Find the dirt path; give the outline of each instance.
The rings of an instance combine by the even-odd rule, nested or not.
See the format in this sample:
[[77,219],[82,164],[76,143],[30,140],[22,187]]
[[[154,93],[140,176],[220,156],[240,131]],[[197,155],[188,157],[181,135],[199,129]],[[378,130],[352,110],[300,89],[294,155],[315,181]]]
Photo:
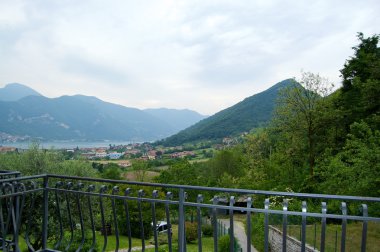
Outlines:
[[[235,219],[234,224],[234,234],[237,240],[238,240],[243,252],[247,252],[247,237],[245,231],[244,224],[240,221],[236,221]],[[225,228],[229,228],[230,224],[230,220],[228,219],[222,219],[218,221],[220,221],[227,227]],[[257,252],[257,251],[251,244],[251,252]]]

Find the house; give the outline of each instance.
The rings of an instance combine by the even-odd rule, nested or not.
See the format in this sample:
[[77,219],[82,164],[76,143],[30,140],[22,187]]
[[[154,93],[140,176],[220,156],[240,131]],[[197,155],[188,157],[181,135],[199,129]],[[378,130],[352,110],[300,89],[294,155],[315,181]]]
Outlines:
[[80,155],[88,159],[94,159],[96,154],[95,152],[85,152],[87,153],[83,153]]
[[3,153],[14,152],[18,149],[17,148],[13,147],[10,147],[0,146],[0,153]]
[[123,154],[124,153],[113,152],[111,153],[109,153],[108,156],[110,159],[119,159]]
[[151,150],[147,152],[147,156],[149,160],[155,160],[157,156],[156,151],[155,150]]
[[124,160],[126,161],[119,162],[118,165],[122,167],[131,167],[132,165],[132,163],[128,160]]
[[191,151],[185,151],[181,152],[176,152],[171,154],[170,157],[174,159],[177,158],[182,158],[190,156],[193,157],[195,156],[195,153]]
[[95,157],[98,158],[103,158],[107,157],[107,153],[104,151],[98,151],[95,153]]

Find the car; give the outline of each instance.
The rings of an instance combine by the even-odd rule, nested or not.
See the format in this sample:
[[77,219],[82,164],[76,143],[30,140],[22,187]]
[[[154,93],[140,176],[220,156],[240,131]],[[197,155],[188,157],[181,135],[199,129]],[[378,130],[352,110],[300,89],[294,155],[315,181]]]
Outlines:
[[[167,233],[169,229],[169,227],[166,221],[158,221],[156,225],[156,231],[159,233]],[[152,225],[153,227],[153,222]],[[171,232],[172,234],[172,231]]]

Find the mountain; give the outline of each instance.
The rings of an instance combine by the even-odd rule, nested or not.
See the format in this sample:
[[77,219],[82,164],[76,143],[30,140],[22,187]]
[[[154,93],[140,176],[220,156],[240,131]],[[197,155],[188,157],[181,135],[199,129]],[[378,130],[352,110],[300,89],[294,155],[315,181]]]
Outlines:
[[[185,110],[155,109],[144,111],[139,109],[127,107],[103,101],[95,97],[80,95],[51,98],[44,97],[32,89],[20,84],[9,84],[0,90],[0,142],[5,139],[12,140],[34,138],[45,140],[72,140],[93,141],[104,140],[127,141],[151,141],[167,137],[200,120],[202,116],[193,111]],[[180,123],[175,122],[176,119],[184,121]]]
[[204,140],[209,140],[220,139],[224,137],[236,135],[245,132],[247,132],[256,127],[260,127],[266,125],[271,119],[273,111],[275,107],[278,91],[281,89],[295,84],[294,79],[287,79],[276,84],[270,88],[262,92],[249,97],[240,102],[205,119],[188,128],[183,130],[178,133],[159,142],[167,146],[181,145],[182,143]]
[[16,101],[22,98],[32,95],[37,96],[42,96],[38,92],[24,85],[17,83],[11,83],[2,88],[0,88],[0,101]]
[[166,122],[172,126],[177,132],[190,126],[200,121],[201,120],[206,118],[207,116],[202,115],[197,112],[191,110],[185,109],[180,110],[176,109],[158,108],[160,109],[145,109],[144,111],[155,117],[165,121]]

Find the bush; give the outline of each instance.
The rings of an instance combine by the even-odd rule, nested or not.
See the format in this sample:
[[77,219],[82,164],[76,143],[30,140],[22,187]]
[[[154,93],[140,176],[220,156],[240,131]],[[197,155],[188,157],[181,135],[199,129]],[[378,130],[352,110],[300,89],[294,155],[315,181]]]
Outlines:
[[252,243],[255,244],[255,248],[259,250],[260,251],[264,250],[264,214],[260,213],[257,213],[252,216]]
[[220,237],[218,241],[218,251],[221,252],[229,251],[229,247],[230,239],[229,235],[225,235],[221,237]]
[[197,238],[197,224],[195,223],[187,222],[185,223],[186,241],[188,243],[190,243],[196,240]]
[[[218,252],[224,252],[229,251],[230,245],[230,236],[228,235],[223,235],[225,236],[221,236],[218,241]],[[238,239],[234,238],[234,251],[236,252],[241,250],[238,250],[239,245],[237,240]]]
[[207,224],[203,226],[202,227],[202,234],[207,237],[209,237],[213,236],[213,229],[212,225]]

